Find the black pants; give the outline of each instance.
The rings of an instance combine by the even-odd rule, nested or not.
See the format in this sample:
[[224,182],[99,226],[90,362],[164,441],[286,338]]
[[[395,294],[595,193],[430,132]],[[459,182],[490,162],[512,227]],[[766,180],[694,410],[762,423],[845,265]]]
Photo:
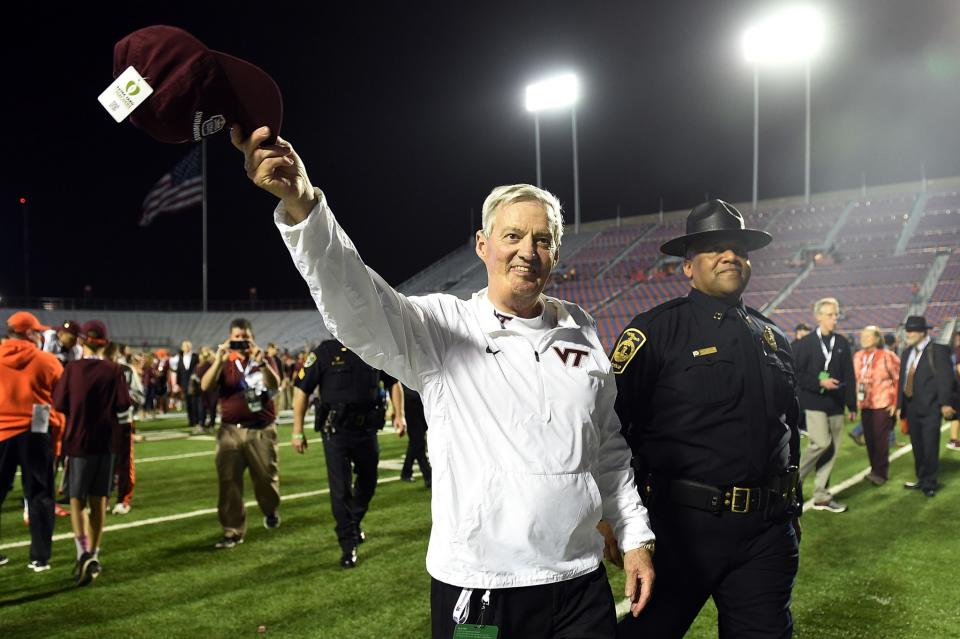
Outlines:
[[191,394],[184,392],[184,408],[187,414],[190,427],[199,425],[203,423],[203,408],[201,395],[197,393]]
[[54,522],[54,474],[51,442],[49,434],[32,433],[28,431],[0,442],[0,506],[13,484],[17,467],[21,467],[24,496],[27,501],[31,536],[30,559],[47,563],[51,557]]
[[787,638],[792,635],[791,594],[798,567],[798,546],[792,524],[766,521],[762,512],[713,514],[673,504],[657,505],[651,512],[651,521],[657,540],[654,562],[656,577],[653,595],[645,610],[635,619],[629,613],[618,626],[617,638],[634,639],[652,637],[667,639],[683,637],[708,598],[712,596],[719,613],[719,638],[724,639]]
[[940,433],[941,417],[939,413],[922,417],[915,414],[908,406],[907,417],[910,438],[912,446],[917,480],[922,490],[937,489],[939,462],[941,433]]
[[[335,531],[342,550],[349,551],[359,543],[360,523],[367,511],[377,485],[377,468],[379,460],[379,449],[376,430],[340,430],[323,439],[332,510],[336,523]],[[357,478],[353,482],[354,472]]]
[[[616,628],[616,615],[614,601],[603,564],[594,571],[578,578],[552,584],[491,590],[490,605],[484,615],[484,624],[498,626],[501,639],[612,639]],[[451,585],[432,579],[431,594],[432,639],[451,639],[454,631],[453,610],[462,591],[461,587]],[[478,624],[484,589],[474,589],[470,602],[470,611],[466,623]]]
[[408,478],[412,476],[414,460],[418,463],[426,485],[430,486],[432,479],[432,470],[426,454],[426,438],[427,424],[423,414],[422,405],[419,405],[419,412],[407,410],[406,414],[408,443],[405,458],[401,472],[401,477]]

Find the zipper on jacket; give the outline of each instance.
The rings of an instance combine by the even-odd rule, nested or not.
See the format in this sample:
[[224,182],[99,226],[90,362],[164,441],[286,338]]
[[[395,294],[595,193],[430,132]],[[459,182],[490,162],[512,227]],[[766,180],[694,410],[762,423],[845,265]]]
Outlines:
[[539,410],[541,418],[546,422],[550,422],[550,410],[546,400],[542,369],[540,364],[541,362],[538,351],[534,350],[534,354],[537,364],[536,368],[539,392]]

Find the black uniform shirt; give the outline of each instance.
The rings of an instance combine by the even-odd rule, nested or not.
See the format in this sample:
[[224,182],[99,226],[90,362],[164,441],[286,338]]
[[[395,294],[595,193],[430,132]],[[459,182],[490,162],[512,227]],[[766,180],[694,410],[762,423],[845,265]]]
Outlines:
[[321,402],[328,405],[341,404],[372,404],[379,401],[380,371],[371,367],[354,353],[335,340],[326,340],[310,353],[295,380],[295,386],[309,395],[319,386]]
[[623,332],[611,356],[618,387],[616,407],[624,433],[644,471],[675,479],[689,479],[718,486],[757,484],[797,463],[799,453],[798,410],[789,342],[779,329],[759,313],[740,304],[730,306],[695,289],[685,298],[675,299],[635,317]]

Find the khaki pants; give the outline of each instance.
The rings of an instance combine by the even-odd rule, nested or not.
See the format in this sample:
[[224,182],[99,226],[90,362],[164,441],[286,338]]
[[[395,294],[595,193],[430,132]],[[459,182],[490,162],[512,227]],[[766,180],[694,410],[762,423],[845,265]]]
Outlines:
[[216,466],[219,482],[218,517],[226,536],[244,536],[246,528],[246,515],[243,497],[244,486],[243,481],[244,470],[249,467],[257,503],[266,516],[276,513],[280,503],[278,461],[277,430],[275,424],[261,429],[242,428],[232,424],[222,424],[217,434]]
[[[817,502],[827,502],[833,497],[827,489],[827,484],[839,450],[845,417],[841,414],[828,416],[825,412],[806,410],[805,414],[809,444],[802,456],[800,464],[799,473],[801,482],[816,467],[813,498]],[[829,458],[822,458],[829,451]]]

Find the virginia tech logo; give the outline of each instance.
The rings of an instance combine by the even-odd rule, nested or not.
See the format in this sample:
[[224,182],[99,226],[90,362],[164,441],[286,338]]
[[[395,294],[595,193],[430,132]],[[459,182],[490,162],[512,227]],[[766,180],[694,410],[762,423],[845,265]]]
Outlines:
[[644,345],[647,339],[644,333],[638,329],[634,328],[629,328],[624,331],[613,352],[612,359],[612,369],[615,374],[621,374],[633,358],[638,350]]
[[589,355],[589,351],[571,348],[561,348],[555,345],[553,349],[566,366],[571,366],[570,359],[572,355],[573,359],[572,367],[576,368],[581,366],[582,356]]

